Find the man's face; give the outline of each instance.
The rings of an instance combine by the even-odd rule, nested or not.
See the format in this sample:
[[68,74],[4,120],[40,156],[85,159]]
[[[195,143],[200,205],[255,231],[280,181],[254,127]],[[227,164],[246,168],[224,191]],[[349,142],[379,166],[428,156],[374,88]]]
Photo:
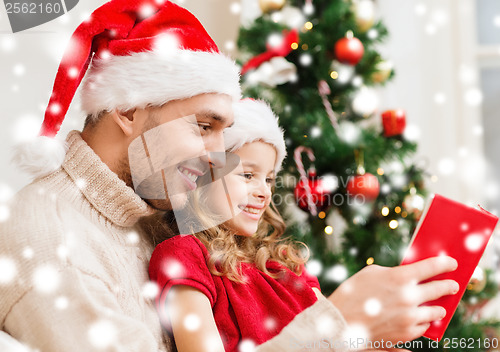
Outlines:
[[223,130],[233,124],[233,115],[230,97],[222,94],[203,94],[191,98],[170,102],[160,108],[152,108],[146,124],[143,133],[132,141],[129,147],[129,158],[131,174],[136,192],[151,205],[158,209],[166,210],[183,208],[186,203],[188,193],[197,187],[196,181],[200,176],[210,172],[210,166],[217,168],[225,166]]

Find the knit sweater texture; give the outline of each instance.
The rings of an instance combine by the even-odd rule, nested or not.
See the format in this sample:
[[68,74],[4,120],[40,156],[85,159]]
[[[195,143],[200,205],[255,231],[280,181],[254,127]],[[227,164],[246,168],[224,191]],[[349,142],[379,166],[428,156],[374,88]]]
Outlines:
[[[126,352],[173,351],[172,342],[163,332],[153,302],[156,292],[155,288],[148,280],[147,269],[152,250],[145,233],[138,228],[137,223],[140,218],[154,213],[153,209],[107,167],[81,137],[80,132],[72,131],[67,136],[68,151],[62,167],[50,175],[36,180],[22,189],[11,203],[9,219],[0,224],[0,328],[29,348],[43,352],[76,352],[99,351]],[[322,340],[336,341],[342,338],[346,324],[338,310],[325,298],[320,297],[318,301],[298,315],[277,336],[256,348],[254,352],[333,351],[333,349],[317,343]]]
[[0,328],[27,345],[43,352],[96,351],[165,351],[167,346],[163,340],[159,321],[148,288],[147,266],[152,250],[143,237],[134,227],[140,217],[152,214],[153,210],[105,165],[81,137],[79,132],[73,131],[67,137],[68,151],[61,169],[28,185],[18,193],[10,208],[11,216],[0,228],[0,260],[10,273],[0,274]]

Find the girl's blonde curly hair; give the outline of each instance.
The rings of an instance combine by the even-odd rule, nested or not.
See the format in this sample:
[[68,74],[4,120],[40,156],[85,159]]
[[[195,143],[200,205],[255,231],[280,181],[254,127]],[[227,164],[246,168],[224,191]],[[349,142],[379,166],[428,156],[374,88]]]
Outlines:
[[[241,273],[241,263],[254,263],[258,269],[272,277],[277,277],[276,273],[270,272],[267,268],[268,261],[276,261],[298,275],[301,275],[303,267],[309,256],[309,249],[304,243],[291,240],[283,237],[286,226],[284,221],[273,202],[266,208],[260,220],[256,233],[252,236],[241,236],[236,234],[225,225],[221,224],[217,214],[211,213],[206,205],[206,195],[201,192],[195,191],[188,207],[184,212],[189,212],[190,216],[183,217],[193,223],[193,228],[199,228],[200,223],[208,230],[192,233],[202,242],[209,252],[208,265],[210,271],[213,275],[224,276],[236,282],[245,282],[244,278]],[[172,210],[165,213],[155,215],[146,220],[142,220],[141,226],[148,234],[154,246],[166,239],[179,234],[176,219]],[[188,222],[183,227],[190,227]]]

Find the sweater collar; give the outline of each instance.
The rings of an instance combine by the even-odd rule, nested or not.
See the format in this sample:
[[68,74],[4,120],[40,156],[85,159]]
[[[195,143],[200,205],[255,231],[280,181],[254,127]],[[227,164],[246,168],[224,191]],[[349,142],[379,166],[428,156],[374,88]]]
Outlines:
[[108,168],[82,138],[80,132],[73,131],[68,134],[66,141],[68,145],[68,151],[62,167],[69,175],[90,203],[105,217],[118,226],[127,227],[131,227],[142,217],[153,214],[156,211],[151,207],[135,193],[133,189],[125,184],[117,175]]

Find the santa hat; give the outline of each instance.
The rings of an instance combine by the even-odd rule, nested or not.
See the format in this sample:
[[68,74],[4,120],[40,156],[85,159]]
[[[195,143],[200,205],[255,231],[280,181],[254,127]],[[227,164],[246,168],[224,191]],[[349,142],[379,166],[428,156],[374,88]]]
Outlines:
[[[238,68],[232,60],[223,55],[196,17],[184,8],[165,0],[112,0],[99,8],[76,29],[64,54],[58,70],[40,134],[46,137],[54,137],[58,132],[77,89],[85,76],[81,91],[82,111],[97,118],[99,112],[119,109],[123,111],[150,106],[159,106],[171,100],[188,98],[205,93],[218,93],[230,95],[234,99],[240,99],[239,73]],[[14,159],[23,168],[36,176],[42,176],[55,170],[61,165],[65,154],[64,149],[54,150],[54,143],[40,136],[35,144],[42,143],[51,147],[41,149],[33,145],[21,147]]]
[[233,125],[224,131],[225,150],[231,152],[238,150],[246,144],[256,141],[261,141],[270,144],[276,149],[277,155],[275,167],[276,172],[280,171],[282,162],[286,156],[286,148],[284,138],[284,132],[278,123],[278,118],[273,112],[268,104],[262,100],[244,99],[237,102],[233,103],[234,119]]

